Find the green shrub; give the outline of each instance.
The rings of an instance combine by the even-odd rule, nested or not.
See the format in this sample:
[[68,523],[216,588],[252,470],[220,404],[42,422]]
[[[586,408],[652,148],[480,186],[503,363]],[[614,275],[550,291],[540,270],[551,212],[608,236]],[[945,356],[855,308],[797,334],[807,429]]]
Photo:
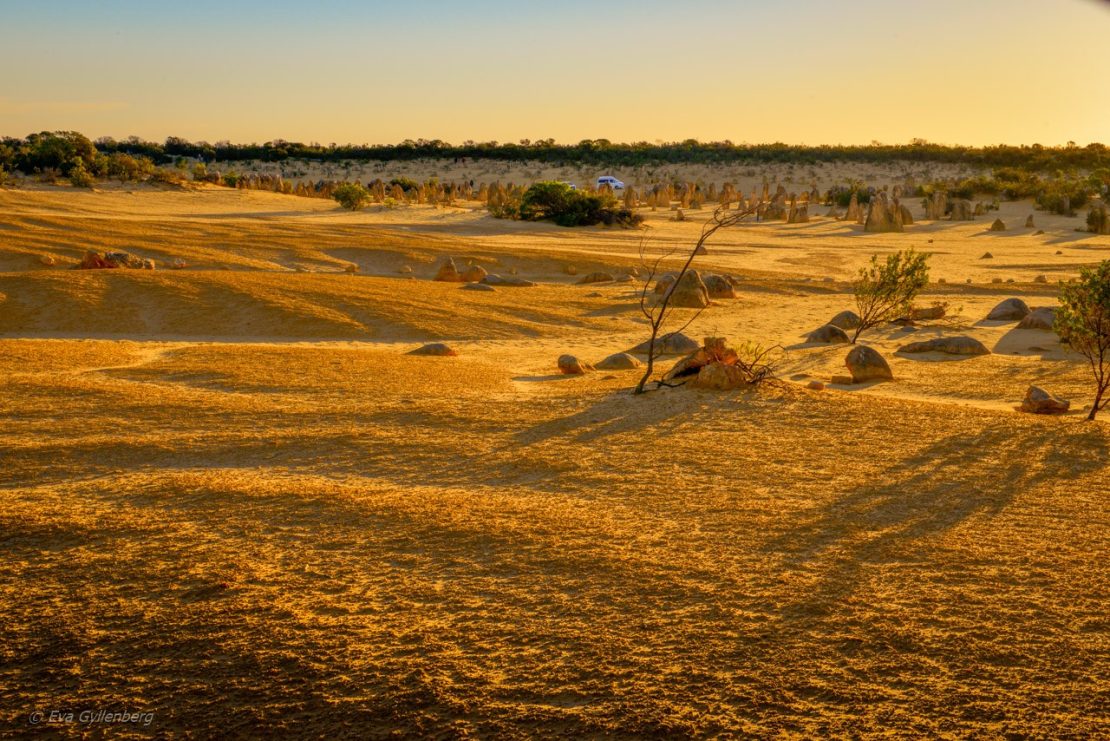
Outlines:
[[550,220],[561,226],[582,226],[599,224],[629,226],[636,226],[643,219],[626,208],[621,208],[615,198],[610,194],[590,193],[575,190],[565,183],[549,181],[537,183],[529,187],[522,196],[517,212],[520,219],[532,221]]
[[70,169],[68,176],[71,184],[76,187],[92,188],[96,181],[94,176],[87,170],[82,162],[79,159]]
[[363,186],[353,183],[343,183],[334,189],[332,196],[342,207],[353,211],[358,210],[365,206],[371,200],[371,194]]
[[1067,341],[1069,345],[1087,359],[1094,375],[1096,384],[1095,399],[1088,416],[1089,421],[1095,419],[1097,412],[1110,402],[1110,398],[1103,398],[1110,385],[1110,261],[1104,261],[1094,268],[1081,268],[1079,280],[1064,285],[1061,297],[1061,305],[1056,314],[1054,326],[1058,334]]
[[884,263],[880,263],[878,255],[873,255],[868,267],[860,269],[859,276],[854,286],[854,292],[860,323],[851,339],[854,344],[862,332],[879,324],[909,314],[913,301],[917,294],[928,282],[928,254],[918,253],[911,248],[888,255]]

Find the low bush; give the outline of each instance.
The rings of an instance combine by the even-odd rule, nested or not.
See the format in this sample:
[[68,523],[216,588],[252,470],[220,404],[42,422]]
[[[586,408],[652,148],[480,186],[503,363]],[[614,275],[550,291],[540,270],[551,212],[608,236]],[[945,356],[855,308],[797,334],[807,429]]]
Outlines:
[[[525,191],[516,210],[516,218],[532,221],[549,220],[561,226],[573,227],[599,224],[629,226],[635,226],[642,222],[642,218],[630,209],[621,207],[611,194],[591,193],[575,190],[565,183],[549,181],[534,184]],[[497,215],[491,207],[491,213]],[[506,209],[503,203],[500,208]]]
[[332,196],[342,207],[351,210],[358,210],[367,204],[371,198],[370,192],[360,185],[353,183],[343,183],[334,189]]

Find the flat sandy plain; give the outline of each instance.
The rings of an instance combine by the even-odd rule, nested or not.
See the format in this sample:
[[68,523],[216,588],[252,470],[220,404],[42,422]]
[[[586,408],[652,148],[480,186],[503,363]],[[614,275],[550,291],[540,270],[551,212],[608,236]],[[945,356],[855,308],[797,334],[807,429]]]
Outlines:
[[[575,285],[564,269],[622,271],[636,265],[642,236],[649,251],[692,245],[706,210],[682,224],[648,210],[646,231],[496,222],[475,208],[341,211],[328,201],[213,188],[190,191],[32,189],[0,191],[0,702],[5,733],[22,735],[33,712],[93,709],[154,713],[150,726],[45,726],[60,735],[387,737],[674,736],[1107,737],[1110,705],[1110,429],[1082,419],[1092,395],[1088,369],[1050,333],[982,319],[997,301],[1018,295],[1034,306],[1055,304],[1056,282],[1110,255],[1110,239],[1075,232],[1082,220],[1034,214],[1042,236],[1023,226],[1029,203],[1003,203],[1007,232],[987,233],[989,218],[967,223],[921,221],[900,235],[871,235],[838,220],[745,225],[719,234],[697,266],[741,276],[740,299],[715,301],[689,332],[784,346],[777,384],[729,394],[678,388],[632,397],[636,371],[558,377],[554,361],[564,351],[594,361],[646,339],[634,284]],[[804,383],[842,373],[846,347],[801,347],[802,335],[853,304],[848,281],[871,254],[911,246],[931,252],[934,280],[923,301],[948,301],[952,317],[908,331],[890,325],[863,336],[891,361],[895,382],[808,392]],[[444,255],[538,281],[538,287],[479,292],[429,280]],[[182,256],[186,271],[69,271],[87,248],[127,250],[163,263]],[[901,343],[957,332],[980,338],[994,354],[962,360],[894,354]],[[1073,415],[1046,419],[1013,411],[1032,382],[1073,401]],[[406,356],[425,341],[450,342],[458,358]]]

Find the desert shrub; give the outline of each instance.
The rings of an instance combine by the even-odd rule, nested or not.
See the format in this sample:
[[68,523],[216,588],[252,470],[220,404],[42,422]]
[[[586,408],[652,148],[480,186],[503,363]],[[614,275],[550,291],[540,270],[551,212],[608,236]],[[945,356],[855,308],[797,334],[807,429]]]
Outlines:
[[394,186],[399,186],[405,191],[414,191],[419,189],[419,184],[411,179],[403,177],[391,179],[388,184],[391,189]]
[[72,186],[86,188],[92,188],[96,181],[95,177],[87,170],[82,162],[79,161],[71,167],[68,176]]
[[565,183],[549,181],[534,184],[524,192],[517,210],[519,218],[533,221],[550,220],[559,225],[568,227],[600,224],[630,226],[638,225],[643,219],[629,209],[620,207],[613,195],[601,193],[590,193],[574,190]]
[[853,192],[857,197],[857,202],[861,204],[869,203],[871,195],[870,191],[866,188],[862,182],[856,181],[850,181],[848,185],[842,185],[834,186],[828,193],[827,199],[829,203],[834,204],[841,208],[846,208],[849,206]]
[[371,199],[371,194],[362,186],[355,183],[343,183],[334,189],[332,196],[342,207],[351,210],[358,210],[365,206]]
[[918,253],[911,248],[888,255],[885,262],[879,262],[879,255],[873,255],[868,267],[860,269],[859,276],[854,286],[854,293],[860,322],[851,340],[854,344],[862,332],[884,322],[908,315],[916,295],[928,282],[928,254]]
[[1041,192],[1037,194],[1035,199],[1038,206],[1045,210],[1058,214],[1073,216],[1076,209],[1082,207],[1088,202],[1093,190],[1089,182],[1073,179],[1059,178],[1046,184]]
[[1059,335],[1088,360],[1096,382],[1095,400],[1088,416],[1089,421],[1095,419],[1096,415],[1110,400],[1104,396],[1110,385],[1110,259],[1093,268],[1081,268],[1079,280],[1064,285],[1061,297],[1061,305],[1055,316],[1055,327]]
[[235,188],[238,187],[240,176],[233,171],[223,175],[222,181],[224,186],[231,188]]
[[185,175],[181,172],[177,170],[168,168],[155,168],[151,173],[149,178],[151,182],[177,186],[183,186],[187,181]]
[[140,156],[136,157],[123,153],[117,152],[111,154],[107,158],[105,175],[123,182],[131,182],[144,180],[150,176],[154,170],[154,162],[148,158]]

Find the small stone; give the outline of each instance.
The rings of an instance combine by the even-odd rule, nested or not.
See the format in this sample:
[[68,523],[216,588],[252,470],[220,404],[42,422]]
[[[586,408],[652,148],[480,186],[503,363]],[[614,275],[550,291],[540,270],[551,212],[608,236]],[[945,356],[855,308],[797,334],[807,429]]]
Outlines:
[[445,357],[458,355],[457,351],[443,343],[430,343],[409,352],[410,355],[431,356],[436,356]]
[[820,381],[816,380],[810,380],[806,386],[807,389],[817,391],[823,391],[826,387],[824,383]]
[[559,371],[566,375],[581,375],[594,368],[590,365],[582,362],[573,355],[565,354],[558,358],[557,364]]

